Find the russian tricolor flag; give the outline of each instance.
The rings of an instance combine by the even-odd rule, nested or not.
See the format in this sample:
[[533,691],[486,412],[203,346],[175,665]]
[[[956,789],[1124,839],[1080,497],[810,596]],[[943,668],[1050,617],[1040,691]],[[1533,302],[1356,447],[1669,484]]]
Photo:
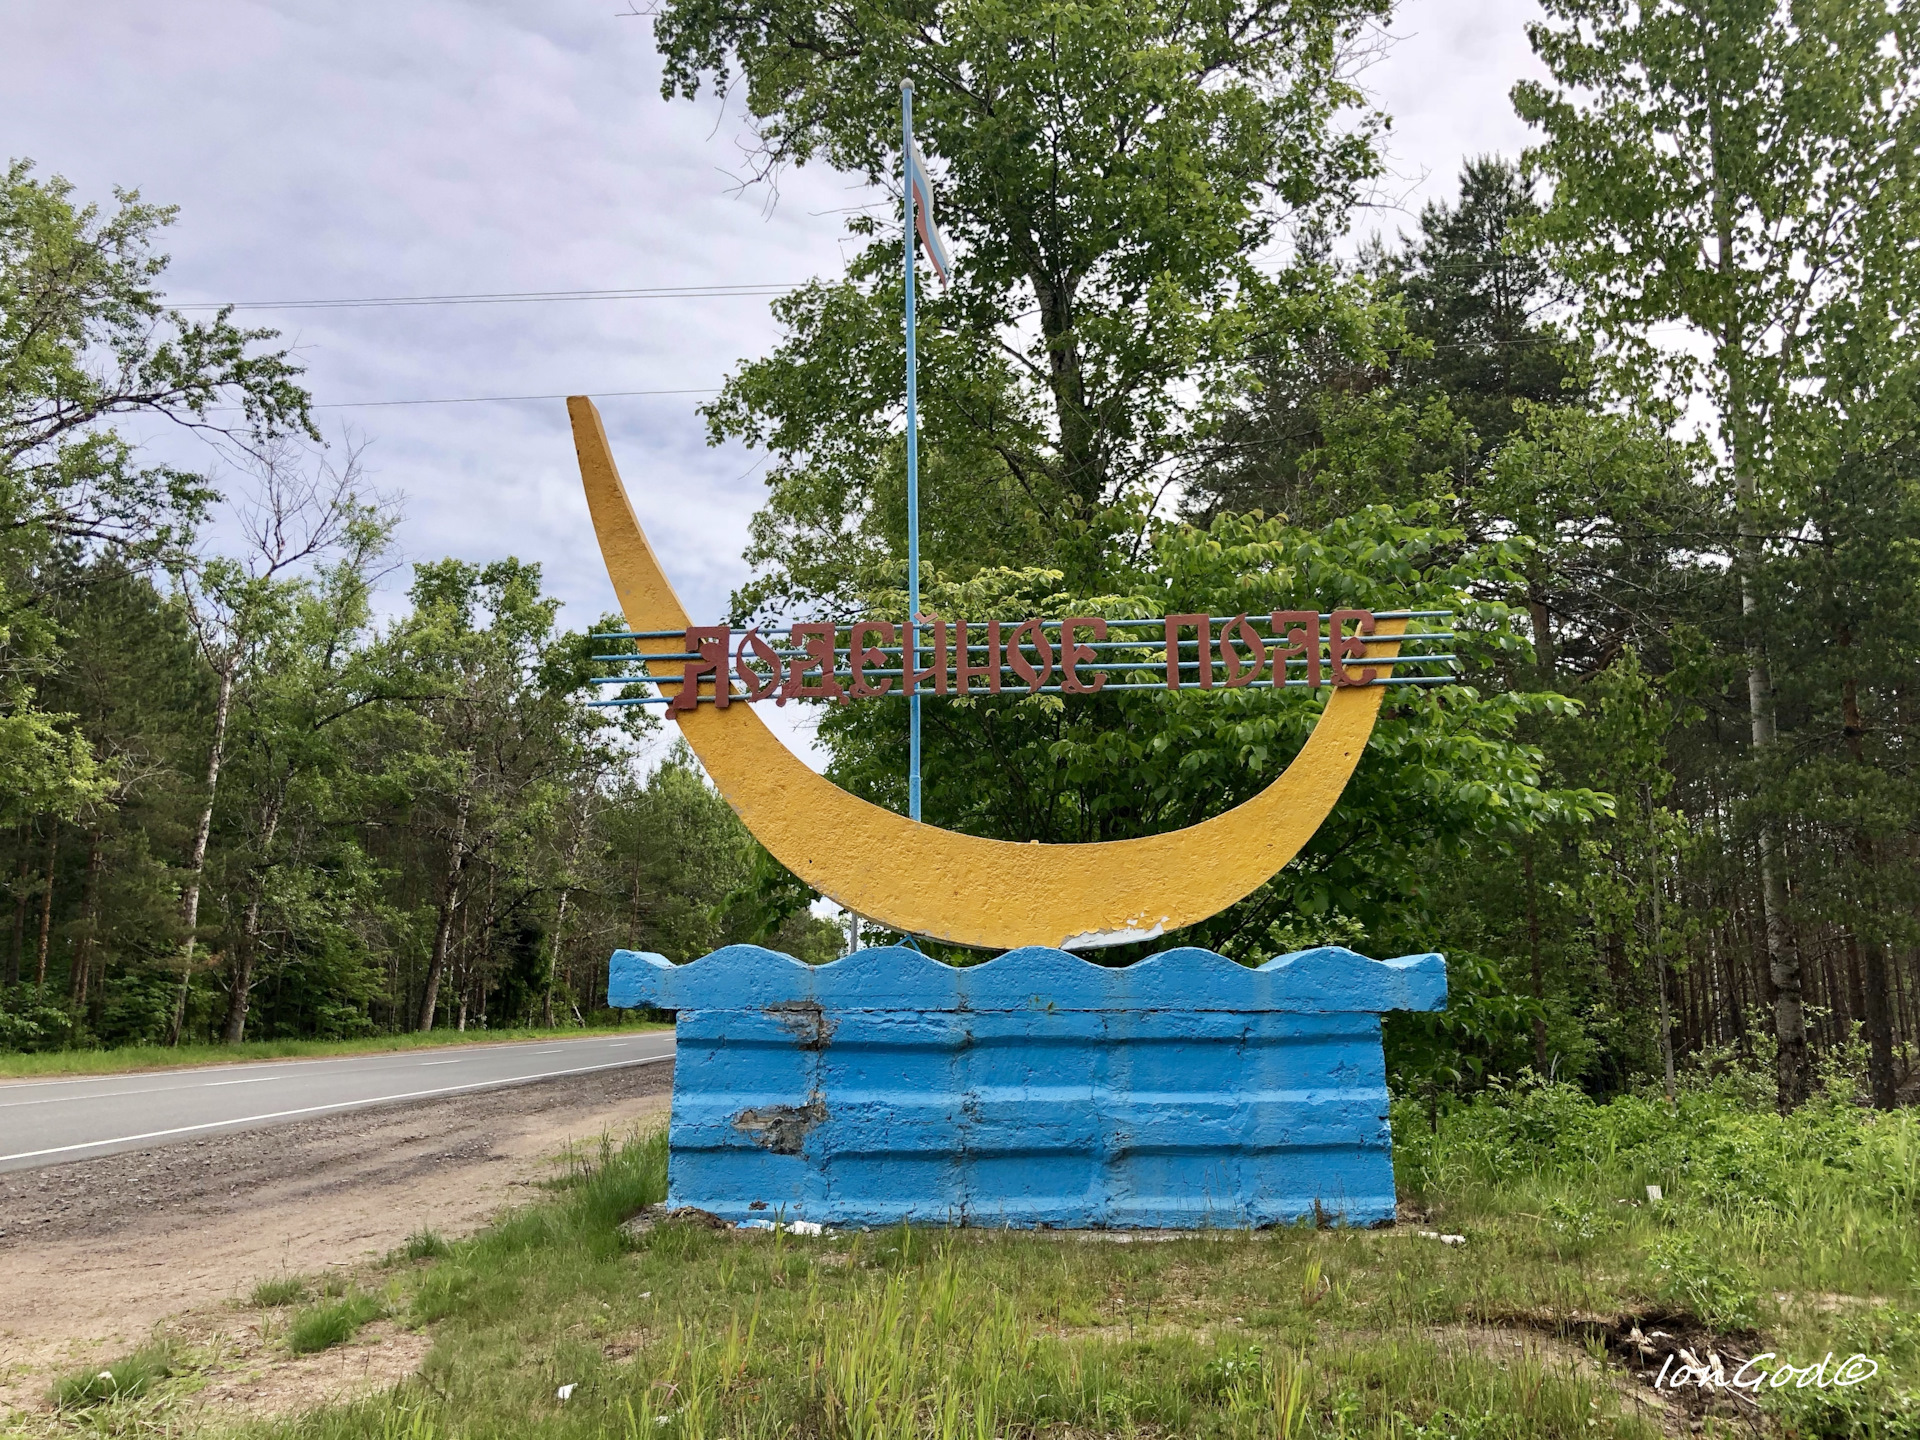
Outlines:
[[910,139],[906,157],[907,182],[912,194],[918,234],[934,270],[943,285],[950,284],[950,261],[947,246],[935,220],[933,191],[925,160],[916,142]]

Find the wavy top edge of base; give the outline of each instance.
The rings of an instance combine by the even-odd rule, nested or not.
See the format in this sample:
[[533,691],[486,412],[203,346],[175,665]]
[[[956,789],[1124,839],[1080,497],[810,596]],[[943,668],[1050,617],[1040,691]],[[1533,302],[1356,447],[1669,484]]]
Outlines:
[[1103,967],[1065,950],[1038,946],[1015,949],[976,965],[957,968],[902,945],[868,948],[817,967],[758,945],[730,945],[680,965],[656,953],[617,949],[610,963],[609,1002],[615,1009],[648,1006],[671,1010],[761,1009],[793,1006],[829,1010],[998,1011],[1094,1010],[1281,1011],[1312,1013],[1377,1013],[1442,1009],[1447,990],[1444,956],[1433,952],[1377,961],[1340,946],[1324,946],[1275,957],[1255,969],[1198,946],[1174,948],[1124,967]]

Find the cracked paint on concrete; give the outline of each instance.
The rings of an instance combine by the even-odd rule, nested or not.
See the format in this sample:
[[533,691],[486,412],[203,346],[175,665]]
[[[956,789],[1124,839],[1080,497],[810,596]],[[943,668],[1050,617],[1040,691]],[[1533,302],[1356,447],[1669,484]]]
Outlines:
[[[755,1144],[775,1154],[796,1156],[803,1154],[805,1141],[810,1132],[829,1118],[828,1110],[817,1094],[802,1106],[771,1105],[739,1111],[732,1119],[733,1128],[752,1137]],[[757,1202],[748,1208],[766,1208],[765,1202]]]

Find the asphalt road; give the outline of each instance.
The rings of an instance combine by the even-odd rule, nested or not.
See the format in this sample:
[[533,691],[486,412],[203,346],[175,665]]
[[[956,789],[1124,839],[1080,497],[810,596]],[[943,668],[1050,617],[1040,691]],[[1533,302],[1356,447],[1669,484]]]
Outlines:
[[675,1053],[673,1032],[662,1030],[588,1039],[447,1047],[306,1061],[278,1061],[153,1072],[0,1084],[0,1171],[20,1170],[162,1144],[229,1130],[667,1060]]

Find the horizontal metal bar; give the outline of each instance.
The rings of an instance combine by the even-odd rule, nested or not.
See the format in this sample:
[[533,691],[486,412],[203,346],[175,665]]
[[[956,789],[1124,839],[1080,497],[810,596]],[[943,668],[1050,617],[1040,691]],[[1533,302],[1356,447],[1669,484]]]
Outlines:
[[[1313,688],[1318,689],[1349,688],[1371,688],[1379,686],[1433,686],[1458,683],[1458,676],[1426,676],[1379,679],[1362,686],[1334,687],[1329,684],[1313,687],[1302,681],[1287,681],[1280,687],[1269,681],[1256,681],[1239,687],[1216,686],[1215,689]],[[1045,686],[1036,692],[1024,686],[1003,689],[998,697],[985,690],[969,690],[964,698],[1021,698],[1034,693],[1063,693],[1062,686]],[[671,696],[648,696],[586,702],[590,708],[671,703]],[[1168,691],[1163,682],[1107,684],[1097,693],[1148,690]],[[938,697],[931,689],[920,692],[927,698],[962,698],[957,692]],[[867,698],[901,698],[907,693],[903,690],[889,690],[886,695]],[[742,694],[734,693],[730,697],[736,703],[751,704]],[[714,703],[710,694],[698,697],[701,704]],[[1186,693],[1200,688],[1196,684],[1171,693]]]
[[[697,652],[657,652],[595,653],[588,658],[598,661],[636,660],[649,662],[695,660],[701,658]],[[1081,645],[1095,651],[1121,649],[1133,650],[1158,648],[1164,653],[1164,643],[1157,641],[1108,641]],[[1360,638],[1381,642],[1391,640],[1404,642],[1453,640],[1458,637],[1449,631],[1408,635]],[[907,647],[895,645],[864,648],[888,655],[901,655]],[[808,652],[775,647],[774,653],[783,660],[803,656]],[[990,650],[988,644],[969,644],[966,648],[968,654]],[[1197,638],[1177,641],[1180,649],[1198,646]],[[843,658],[851,653],[849,647],[837,647],[833,654]],[[932,642],[923,642],[921,652],[933,652],[937,647]],[[1024,651],[1034,647],[1024,642],[1019,648]],[[949,644],[949,651],[957,653],[960,647]]]
[[[1460,657],[1451,654],[1354,658],[1345,662],[1352,666],[1390,666],[1439,661],[1453,662]],[[1102,673],[1165,669],[1164,662],[1091,661],[1079,663],[1075,668],[1079,671]],[[684,676],[619,675],[589,678],[589,684],[684,683]],[[863,667],[863,676],[877,678],[905,676],[904,667],[889,668]],[[1201,661],[1196,659],[1178,662],[1182,671],[1200,669]],[[1303,657],[1286,661],[1289,668],[1299,667],[1304,669],[1307,663]],[[851,682],[851,671],[834,671],[834,679]],[[1000,669],[1001,676],[1018,675],[1011,666],[1003,665]],[[1216,673],[1225,674],[1224,662],[1214,661]],[[710,671],[699,678],[711,678]]]
[[[642,632],[589,632],[589,639],[684,639],[685,630]],[[1450,617],[1454,612],[1449,610],[1372,611],[1376,620]],[[1134,627],[1164,624],[1165,616],[1139,619],[1107,619],[1109,627],[1119,626]],[[788,624],[832,624],[836,630],[849,630],[855,622],[846,621],[820,622],[796,621]],[[1270,624],[1270,612],[1250,613],[1246,617],[1251,621]],[[1228,615],[1208,617],[1213,624],[1228,623],[1240,617]],[[747,634],[747,627],[729,627],[731,635]],[[1061,622],[1057,620],[1043,620],[1043,626],[1058,629]],[[1322,612],[1319,617],[1322,621],[1331,621],[1331,612]],[[922,629],[930,628],[934,620],[930,619],[922,621]],[[1024,621],[1001,621],[1006,625],[1018,625]],[[971,624],[986,624],[983,620],[967,622]],[[905,621],[891,622],[905,625]]]

